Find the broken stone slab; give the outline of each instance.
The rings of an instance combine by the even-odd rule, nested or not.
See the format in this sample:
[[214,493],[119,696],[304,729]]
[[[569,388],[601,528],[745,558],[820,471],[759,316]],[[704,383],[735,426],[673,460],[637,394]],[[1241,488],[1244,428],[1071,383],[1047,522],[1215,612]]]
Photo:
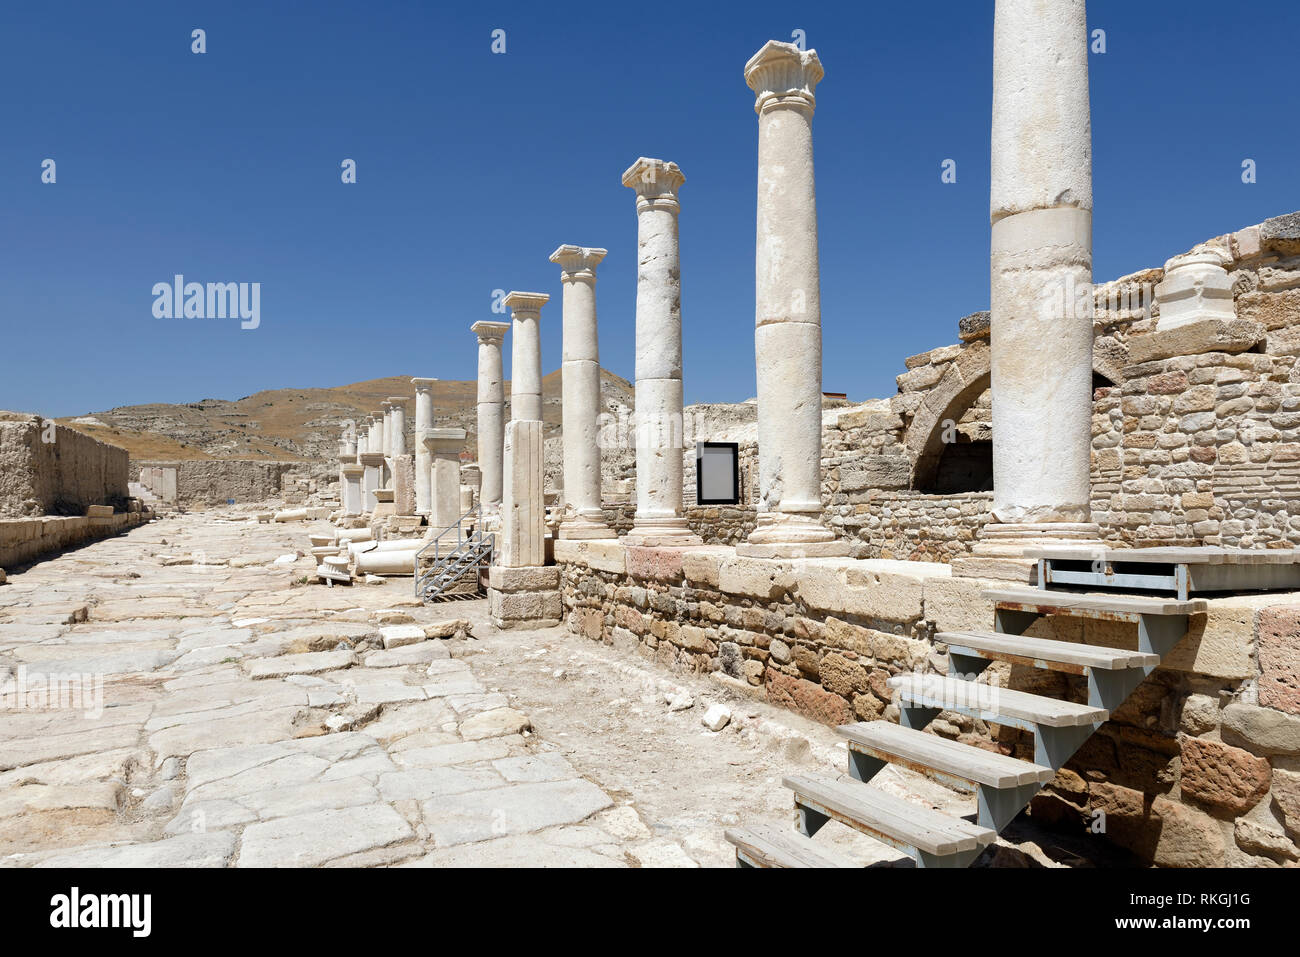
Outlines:
[[461,638],[472,635],[472,624],[466,619],[458,618],[433,623],[423,626],[425,637],[431,639]]
[[1132,365],[1175,357],[1217,352],[1238,353],[1251,350],[1266,338],[1263,324],[1245,319],[1206,319],[1168,329],[1158,327],[1155,332],[1134,336],[1129,339],[1129,360]]
[[511,786],[444,796],[422,802],[423,818],[438,846],[446,847],[514,834],[528,833],[555,825],[576,823],[612,805],[613,801],[598,787],[582,779],[555,782],[527,783]]
[[349,650],[341,650],[287,655],[279,657],[254,659],[243,663],[244,670],[252,679],[282,678],[291,675],[309,675],[346,668],[357,663],[357,655]]
[[426,629],[418,625],[410,625],[396,625],[386,626],[379,629],[380,636],[384,649],[389,650],[399,647],[418,643],[426,640]]
[[365,656],[362,663],[367,667],[372,668],[398,667],[415,664],[426,664],[436,659],[449,659],[451,654],[440,644],[426,641],[421,643],[401,646],[390,650],[375,651]]
[[460,726],[460,733],[465,740],[470,741],[486,738],[519,734],[523,731],[531,729],[531,723],[527,716],[511,708],[499,708],[477,714],[465,720]]
[[249,825],[244,831],[237,867],[296,867],[317,866],[335,858],[389,845],[412,838],[414,833],[409,823],[389,805],[377,803],[363,806],[319,811]]
[[205,833],[186,833],[163,840],[148,843],[113,846],[74,848],[61,851],[44,858],[34,866],[42,868],[140,868],[225,867],[235,847],[236,839],[233,833],[222,831],[210,831]]

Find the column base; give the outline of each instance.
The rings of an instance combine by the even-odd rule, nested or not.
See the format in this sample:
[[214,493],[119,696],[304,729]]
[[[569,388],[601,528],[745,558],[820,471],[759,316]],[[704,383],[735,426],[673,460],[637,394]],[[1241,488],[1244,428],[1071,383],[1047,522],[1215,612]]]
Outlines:
[[617,538],[616,532],[607,525],[603,520],[592,515],[575,512],[567,515],[558,526],[557,536],[561,539],[584,540],[607,539]]
[[736,546],[737,556],[761,558],[800,558],[845,557],[851,553],[850,543],[836,539],[835,533],[821,523],[820,514],[768,511],[759,514],[756,528],[746,542]]
[[690,529],[684,517],[650,519],[634,518],[634,527],[620,539],[625,545],[656,547],[662,546],[677,547],[703,544],[703,540]]
[[489,570],[488,596],[492,623],[500,629],[540,629],[558,626],[563,618],[563,605],[560,588],[560,571],[558,566],[536,566],[510,567],[493,565]]
[[1028,549],[1067,546],[1085,549],[1091,546],[1103,549],[1100,526],[1095,523],[1045,522],[1041,523],[989,523],[981,530],[980,538],[969,555],[952,561],[953,576],[998,579],[1037,585],[1037,558],[1025,555]]

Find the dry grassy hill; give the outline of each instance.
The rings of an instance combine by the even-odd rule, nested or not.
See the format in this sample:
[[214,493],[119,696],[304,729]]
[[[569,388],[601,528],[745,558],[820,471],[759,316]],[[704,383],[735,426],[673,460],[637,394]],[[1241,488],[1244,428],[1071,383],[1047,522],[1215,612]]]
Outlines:
[[[332,460],[345,421],[359,421],[390,396],[407,396],[407,431],[414,429],[414,392],[409,376],[395,376],[329,388],[282,389],[259,392],[237,400],[206,399],[181,405],[153,404],[122,407],[59,421],[101,440],[127,448],[133,460],[182,460],[212,458],[262,458],[284,460]],[[467,449],[475,446],[477,382],[445,380],[434,386],[436,427],[460,427],[468,430]],[[562,372],[558,370],[543,378],[543,415],[549,435],[557,432],[561,417]],[[635,405],[633,384],[602,369],[602,391],[606,410]]]

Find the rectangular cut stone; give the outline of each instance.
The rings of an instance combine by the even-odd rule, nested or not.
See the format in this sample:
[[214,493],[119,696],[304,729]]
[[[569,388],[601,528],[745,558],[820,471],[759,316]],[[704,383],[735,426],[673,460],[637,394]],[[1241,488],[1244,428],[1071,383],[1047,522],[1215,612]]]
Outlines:
[[402,455],[393,459],[394,506],[397,515],[414,515],[416,511],[415,486],[415,466],[414,455]]
[[554,544],[554,557],[557,564],[578,564],[600,571],[622,574],[626,573],[626,547],[616,540],[571,540],[559,539]]
[[558,589],[560,584],[559,566],[536,566],[514,567],[492,566],[489,571],[489,584],[491,588],[504,592],[538,591]]
[[541,420],[510,421],[506,426],[504,461],[505,482],[501,520],[503,541],[500,564],[508,567],[543,566],[545,561],[545,505],[543,495],[543,426]]

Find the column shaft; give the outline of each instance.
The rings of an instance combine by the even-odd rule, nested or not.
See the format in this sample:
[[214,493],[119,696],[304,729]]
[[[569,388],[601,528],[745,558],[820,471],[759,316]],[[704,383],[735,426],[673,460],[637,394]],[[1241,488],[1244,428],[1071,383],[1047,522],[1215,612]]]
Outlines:
[[499,508],[502,498],[502,481],[504,434],[504,384],[502,346],[504,335],[511,328],[507,322],[478,322],[471,327],[478,337],[477,394],[477,455],[480,472],[479,502],[489,510]]
[[638,275],[636,309],[636,453],[637,506],[633,528],[627,537],[629,544],[698,544],[699,538],[690,532],[683,514],[683,411],[680,273],[677,190],[685,180],[677,164],[642,157],[623,174],[622,183],[637,192],[638,234]]
[[991,355],[993,396],[994,516],[1001,523],[1087,523],[1090,518],[1090,471],[1092,372],[1091,213],[1092,203],[1086,12],[1083,0],[1062,0],[1046,5],[1036,0],[998,0],[995,8],[991,204]]
[[425,378],[413,378],[412,382],[415,389],[415,489],[417,514],[429,515],[431,506],[431,480],[432,454],[423,440],[433,428],[434,418],[433,385],[437,379]]
[[605,524],[601,503],[601,453],[599,445],[599,418],[601,406],[601,391],[595,287],[597,266],[607,254],[607,250],[565,245],[558,248],[549,258],[562,266],[563,302],[563,479],[566,516],[559,529],[561,538],[613,538],[616,534]]

